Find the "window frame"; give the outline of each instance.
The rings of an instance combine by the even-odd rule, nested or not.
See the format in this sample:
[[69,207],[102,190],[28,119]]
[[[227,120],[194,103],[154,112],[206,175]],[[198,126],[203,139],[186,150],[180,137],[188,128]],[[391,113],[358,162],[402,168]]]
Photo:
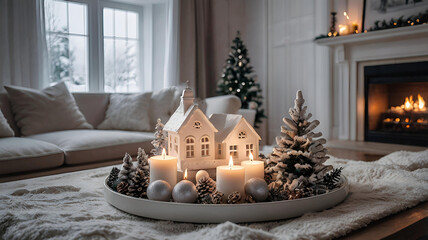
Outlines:
[[88,92],[104,92],[104,45],[103,8],[110,8],[134,12],[138,13],[138,42],[139,46],[138,61],[139,92],[144,92],[152,89],[152,70],[153,36],[153,11],[152,2],[139,5],[115,2],[104,0],[95,1],[89,0],[62,0],[66,2],[73,2],[87,5],[87,23],[88,69]]
[[229,148],[229,154],[230,156],[238,158],[239,157],[238,152],[238,145],[230,145]]
[[196,140],[193,136],[189,136],[185,138],[186,154],[186,158],[189,159],[193,159],[195,156],[195,140]]
[[[206,157],[210,156],[210,140],[209,136],[205,135],[203,136],[202,136],[200,140],[201,148],[201,157]],[[205,140],[206,138],[206,142]]]

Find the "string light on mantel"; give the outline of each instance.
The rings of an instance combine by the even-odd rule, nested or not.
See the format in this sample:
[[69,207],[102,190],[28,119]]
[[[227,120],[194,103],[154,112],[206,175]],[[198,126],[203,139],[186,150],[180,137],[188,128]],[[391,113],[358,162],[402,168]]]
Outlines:
[[343,13],[347,21],[343,24],[339,24],[338,27],[339,32],[336,31],[336,12],[331,12],[331,23],[330,30],[327,34],[323,34],[316,37],[315,40],[325,38],[335,37],[349,34],[368,33],[366,32],[381,30],[395,28],[420,25],[428,23],[428,10],[425,11],[407,18],[403,16],[399,18],[393,18],[389,20],[376,21],[372,27],[368,28],[363,27],[360,33],[358,29],[358,23],[350,21],[350,17],[347,12]]

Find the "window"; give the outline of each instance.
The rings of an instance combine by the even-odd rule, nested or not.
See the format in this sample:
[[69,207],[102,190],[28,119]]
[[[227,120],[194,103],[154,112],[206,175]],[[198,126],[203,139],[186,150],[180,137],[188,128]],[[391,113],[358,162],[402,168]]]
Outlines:
[[201,155],[202,157],[209,156],[209,138],[206,136],[205,136],[201,138]]
[[169,149],[172,149],[172,138],[173,137],[169,136]]
[[230,155],[230,156],[234,157],[238,157],[238,146],[236,145],[231,145],[230,147],[229,145]]
[[218,144],[218,155],[221,155],[222,154],[221,145],[222,144]]
[[178,146],[177,141],[177,137],[174,137],[174,148],[176,153],[178,153]]
[[252,144],[246,144],[246,156],[249,157],[250,152],[254,155],[253,149],[254,151],[254,145]]
[[71,92],[139,92],[150,91],[163,88],[163,83],[157,79],[163,79],[164,60],[166,53],[165,48],[167,37],[165,33],[167,28],[168,4],[162,1],[135,1],[131,4],[125,1],[61,0],[44,0],[45,24],[47,45],[49,57],[49,84],[64,80]]
[[201,122],[199,121],[195,121],[194,125],[192,126],[196,129],[200,129],[201,127]]
[[185,141],[186,143],[186,158],[194,158],[194,151],[195,145],[195,141],[193,137],[187,137]]
[[88,62],[88,29],[87,18],[88,9],[87,4],[57,0],[45,0],[45,16],[46,38],[50,64],[49,65],[49,80],[51,84],[56,82],[63,81],[65,82],[70,91],[88,91],[89,87],[88,78],[89,78],[88,71],[89,67]]
[[108,8],[103,8],[103,24],[104,34],[103,38],[104,42],[104,92],[139,92],[139,75],[138,71],[139,62],[138,53],[139,45],[138,22],[139,16],[137,12]]
[[245,131],[242,131],[238,134],[238,138],[241,139],[245,139],[247,136]]

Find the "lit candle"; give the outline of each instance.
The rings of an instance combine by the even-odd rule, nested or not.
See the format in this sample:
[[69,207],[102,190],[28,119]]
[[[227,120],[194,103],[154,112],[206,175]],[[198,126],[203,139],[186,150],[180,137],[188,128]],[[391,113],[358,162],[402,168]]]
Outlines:
[[172,188],[174,187],[177,182],[177,158],[175,157],[166,155],[165,149],[163,149],[162,154],[163,155],[160,155],[154,156],[149,159],[150,169],[150,182],[153,182],[157,180],[163,180],[168,182]]
[[178,183],[177,183],[172,192],[172,196],[175,202],[190,203],[194,203],[198,197],[198,193],[195,185],[191,182],[187,180],[187,170],[186,168],[184,175],[183,180]]
[[258,161],[253,159],[253,155],[250,151],[250,156],[249,154],[250,160],[248,161],[242,161],[241,164],[245,169],[245,182],[252,178],[257,178],[264,179],[264,162],[262,161]]
[[228,166],[220,166],[216,168],[216,176],[217,184],[216,182],[217,191],[222,192],[226,198],[230,194],[236,191],[240,192],[241,196],[244,196],[245,192],[244,188],[245,182],[245,170],[243,166],[234,166],[232,157],[231,155]]
[[348,25],[344,25],[340,24],[339,27],[339,34],[342,35],[347,35],[349,33],[349,29]]

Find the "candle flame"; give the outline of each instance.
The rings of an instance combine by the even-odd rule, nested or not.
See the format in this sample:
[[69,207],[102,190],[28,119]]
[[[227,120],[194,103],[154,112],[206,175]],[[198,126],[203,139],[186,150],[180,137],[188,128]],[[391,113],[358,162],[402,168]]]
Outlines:
[[346,20],[349,20],[349,16],[348,16],[347,12],[344,12],[344,16],[348,19]]
[[232,156],[230,156],[229,163],[229,168],[231,169],[233,166],[233,160]]
[[187,178],[187,169],[186,167],[183,179],[186,180]]
[[165,148],[163,148],[162,152],[162,156],[164,160],[166,156],[166,152]]
[[254,157],[251,151],[249,154],[250,161],[253,161],[254,159]]

